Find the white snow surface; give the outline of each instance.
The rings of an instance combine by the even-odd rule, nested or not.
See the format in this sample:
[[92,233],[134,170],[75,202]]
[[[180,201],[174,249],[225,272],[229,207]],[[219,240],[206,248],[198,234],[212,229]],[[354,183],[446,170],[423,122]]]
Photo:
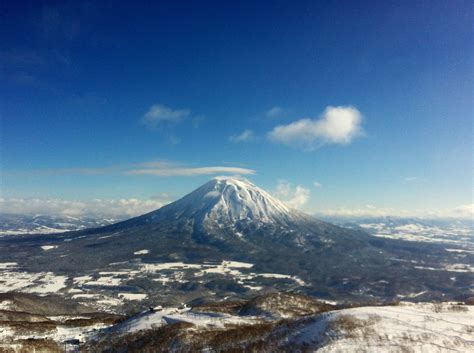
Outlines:
[[67,276],[57,275],[51,272],[39,272],[35,273],[22,271],[16,268],[17,264],[15,263],[0,263],[0,292],[20,291],[21,292],[42,294],[51,293],[55,293],[66,287]]
[[[294,324],[277,328],[278,336],[277,340],[286,347],[304,348],[308,352],[336,353],[362,352],[371,353],[386,352],[390,353],[407,352],[421,353],[428,352],[474,352],[474,306],[460,305],[453,303],[414,303],[402,302],[398,305],[390,306],[371,306],[337,310],[297,319]],[[90,326],[71,327],[60,324],[72,316],[62,316],[48,317],[59,323],[57,329],[43,334],[35,334],[37,338],[49,338],[59,342],[69,339],[77,338],[82,342],[88,339],[94,340],[99,334],[125,335],[181,322],[194,324],[192,330],[223,329],[237,325],[250,325],[268,321],[268,317],[256,316],[242,316],[211,312],[195,312],[184,305],[180,307],[164,308],[160,306],[140,313],[112,326],[101,324]],[[25,339],[31,336],[30,332],[21,337],[6,326],[0,325],[0,341],[10,339]]]
[[[452,352],[474,352],[474,306],[458,305],[451,303],[436,304],[428,303],[407,303],[403,302],[396,306],[361,307],[335,311],[322,314],[314,321],[300,329],[290,334],[290,339],[293,343],[312,345],[314,351],[326,353],[363,352]],[[353,329],[343,323],[352,321],[354,324]]]
[[258,323],[259,318],[248,316],[244,317],[220,313],[209,313],[193,312],[189,307],[174,308],[176,307],[166,308],[157,307],[154,311],[146,311],[132,317],[108,329],[109,331],[120,334],[132,333],[142,330],[146,330],[156,328],[170,324],[180,322],[184,322],[191,323],[199,328],[223,328],[227,325],[250,324]]
[[258,219],[263,222],[267,222],[284,217],[291,212],[288,206],[273,197],[265,191],[246,180],[230,178],[217,178],[210,182],[218,194],[218,201],[212,208],[211,212],[206,216],[210,220],[215,220],[224,218],[228,218],[232,222],[245,219]]
[[135,250],[134,255],[145,255],[150,253],[151,252],[147,249],[144,249],[136,251]]
[[147,294],[139,293],[119,293],[119,297],[123,298],[127,300],[142,300],[146,298],[147,296]]
[[45,246],[41,246],[42,250],[46,251],[57,248],[59,247],[56,245],[43,245]]
[[256,221],[260,223],[287,223],[292,217],[298,217],[299,213],[247,180],[234,177],[216,177],[210,181],[179,200],[161,209],[176,219],[197,219],[203,222],[206,227],[216,227],[220,228],[229,226],[232,227],[237,223],[241,221]]

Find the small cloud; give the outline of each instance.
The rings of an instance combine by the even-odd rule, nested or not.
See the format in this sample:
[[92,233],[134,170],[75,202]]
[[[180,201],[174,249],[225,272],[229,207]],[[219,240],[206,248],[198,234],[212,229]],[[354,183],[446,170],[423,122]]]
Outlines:
[[246,129],[241,133],[237,135],[233,135],[229,137],[229,140],[232,142],[238,143],[239,142],[246,142],[251,140],[254,138],[254,134],[252,130],[248,129]]
[[285,180],[279,180],[278,182],[276,191],[274,192],[274,196],[286,203],[289,206],[293,208],[300,209],[308,202],[310,195],[310,190],[299,185],[295,186]]
[[336,107],[328,106],[323,113],[320,119],[302,119],[286,125],[281,125],[277,126],[267,134],[269,138],[272,142],[301,147],[308,150],[312,150],[324,144],[350,144],[354,138],[362,135],[363,131],[361,126],[362,116],[360,112],[354,107]]
[[419,180],[419,178],[415,176],[410,176],[412,177],[406,177],[405,180],[407,182],[413,182]]
[[151,127],[155,127],[162,123],[174,123],[179,122],[191,116],[191,111],[188,109],[173,109],[165,105],[159,104],[153,104],[148,110],[142,118],[142,122],[147,125]]
[[322,186],[322,184],[317,181],[315,181],[314,183],[313,181],[313,186],[316,188],[321,188]]
[[281,116],[283,113],[284,112],[282,108],[278,106],[275,106],[266,111],[265,115],[270,118],[275,118]]

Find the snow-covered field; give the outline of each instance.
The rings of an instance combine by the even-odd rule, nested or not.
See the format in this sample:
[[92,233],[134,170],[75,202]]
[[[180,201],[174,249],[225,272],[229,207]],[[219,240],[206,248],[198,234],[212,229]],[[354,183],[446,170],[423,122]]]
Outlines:
[[65,276],[56,275],[51,272],[27,272],[17,269],[17,263],[0,263],[0,292],[19,291],[27,293],[37,293],[39,294],[54,293],[66,287],[66,283],[67,277]]
[[[219,263],[203,263],[199,264],[178,262],[158,263],[122,263],[110,264],[111,271],[103,271],[72,277],[57,275],[51,272],[27,272],[18,267],[16,263],[0,263],[0,293],[15,291],[40,294],[55,293],[67,296],[81,303],[86,303],[98,310],[110,311],[120,307],[127,301],[140,301],[147,298],[147,293],[134,291],[126,292],[127,282],[134,279],[145,278],[165,285],[195,282],[203,283],[211,277],[217,277],[229,279],[253,291],[259,291],[264,288],[258,283],[262,279],[277,281],[288,281],[296,287],[304,286],[305,282],[298,277],[284,274],[272,273],[259,273],[252,270],[253,264],[235,261],[223,261]],[[49,247],[42,250],[51,251]],[[120,266],[126,265],[127,269]]]
[[410,223],[388,221],[384,222],[370,223],[358,223],[359,226],[375,236],[380,237],[404,240],[408,241],[429,242],[443,244],[452,244],[460,246],[461,248],[453,249],[447,248],[447,251],[463,251],[470,252],[474,251],[474,231],[471,225],[456,222],[441,224],[431,224],[426,221],[424,223],[413,221]]
[[402,303],[397,306],[363,307],[340,310],[323,314],[312,323],[291,335],[295,344],[305,344],[314,345],[319,348],[317,352],[444,352],[474,352],[474,307],[447,303],[440,304],[424,303]]
[[[258,273],[250,271],[254,264],[232,261],[223,261],[218,264],[209,264],[211,263],[198,264],[178,262],[162,263],[139,263],[134,270],[126,269],[120,269],[120,263],[110,265],[118,268],[113,271],[106,271],[100,272],[95,276],[89,275],[74,277],[73,282],[78,290],[85,290],[85,288],[98,287],[116,287],[124,284],[131,279],[145,276],[156,282],[165,284],[170,282],[185,283],[191,280],[194,282],[202,281],[204,276],[212,274],[233,279],[238,283],[250,289],[257,290],[262,289],[253,282],[259,278],[272,278],[276,280],[289,280],[294,282],[298,286],[303,286],[306,284],[301,279],[295,276],[273,273]],[[132,296],[123,296],[124,298],[128,299]]]

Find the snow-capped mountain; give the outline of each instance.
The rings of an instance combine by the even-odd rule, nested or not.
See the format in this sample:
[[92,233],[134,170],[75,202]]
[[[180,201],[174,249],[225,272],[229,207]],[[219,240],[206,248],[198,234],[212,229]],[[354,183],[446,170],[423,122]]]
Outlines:
[[[0,264],[4,262],[11,278],[18,269],[33,272],[31,278],[53,278],[75,290],[98,288],[114,298],[125,290],[144,298],[166,296],[167,300],[176,301],[180,296],[196,298],[209,295],[221,297],[232,295],[241,296],[251,291],[269,289],[299,290],[306,293],[340,300],[358,298],[416,298],[427,295],[431,298],[456,299],[471,295],[473,279],[472,266],[474,255],[451,246],[447,249],[441,244],[420,243],[372,236],[361,229],[342,228],[319,220],[292,209],[245,179],[220,177],[212,180],[177,201],[144,215],[103,227],[46,236],[31,235],[6,237],[0,245]],[[71,282],[63,282],[72,276],[77,278]]]
[[278,228],[284,233],[304,220],[315,220],[289,207],[246,179],[231,177],[217,177],[177,201],[141,217],[141,221],[156,223],[166,223],[176,220],[181,229],[185,228],[192,229],[193,233],[204,235],[214,235],[218,232],[224,232],[229,236],[243,236],[248,231],[252,232],[261,228]]
[[255,221],[263,223],[281,223],[286,221],[295,213],[288,206],[273,197],[265,191],[259,188],[247,180],[227,177],[219,177],[215,178],[166,208],[168,214],[172,213],[176,218],[181,217],[198,219],[209,226],[219,224],[234,224],[244,221]]
[[120,231],[124,229],[146,226],[166,233],[187,234],[200,243],[218,242],[222,245],[231,243],[238,248],[247,247],[252,243],[261,242],[264,238],[271,241],[309,247],[320,246],[331,241],[325,236],[332,233],[339,238],[355,233],[316,219],[299,211],[292,209],[262,189],[245,179],[232,177],[216,177],[182,198],[159,209],[138,217],[103,228],[101,231]]

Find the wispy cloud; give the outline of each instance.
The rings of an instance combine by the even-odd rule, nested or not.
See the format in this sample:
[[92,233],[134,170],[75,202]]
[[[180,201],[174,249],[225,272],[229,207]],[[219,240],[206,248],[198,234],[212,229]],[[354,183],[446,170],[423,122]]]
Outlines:
[[96,199],[83,201],[75,200],[68,200],[45,198],[0,198],[0,208],[4,213],[19,214],[63,215],[72,216],[86,216],[90,215],[106,217],[130,217],[143,214],[159,208],[171,201],[168,195],[164,197],[157,197],[147,200],[142,200],[134,198],[113,200]]
[[50,80],[45,79],[45,73],[66,75],[70,65],[70,59],[58,50],[38,49],[33,50],[21,49],[0,50],[0,62],[3,67],[3,77],[6,81],[15,85],[32,87],[51,90],[52,88]]
[[284,111],[283,108],[282,108],[278,106],[274,106],[265,112],[266,117],[273,118],[274,118],[278,117],[282,115]]
[[155,127],[162,123],[174,123],[179,122],[191,116],[191,111],[188,109],[173,109],[165,105],[161,104],[154,104],[147,111],[142,118],[142,122],[147,125],[151,127]]
[[272,142],[301,147],[308,150],[312,150],[324,144],[347,144],[351,143],[353,139],[363,134],[363,130],[361,126],[362,116],[360,112],[354,107],[336,107],[328,106],[323,113],[320,119],[302,119],[286,125],[281,125],[277,126],[267,134]]
[[257,173],[255,170],[247,168],[230,166],[192,166],[165,160],[160,160],[156,161],[151,161],[142,163],[135,167],[125,171],[126,174],[133,175],[152,175],[165,177],[168,176],[195,176],[202,175],[225,174],[249,175]]
[[75,168],[53,169],[44,169],[13,172],[7,172],[3,171],[2,174],[17,175],[36,175],[40,176],[49,175],[84,175],[95,176],[115,174],[116,175],[152,175],[165,177],[170,176],[189,176],[221,174],[230,174],[245,175],[256,174],[255,170],[247,168],[230,166],[190,166],[185,164],[164,160],[152,161],[136,164],[116,166],[91,168]]
[[279,180],[275,191],[274,196],[286,203],[289,206],[293,208],[300,209],[307,203],[310,197],[310,190],[299,185],[295,186],[289,182],[285,180]]
[[150,168],[134,169],[130,170],[126,172],[126,174],[135,175],[145,175],[164,176],[162,177],[171,176],[194,176],[203,175],[226,174],[234,174],[247,175],[254,174],[257,172],[251,169],[236,167],[215,166],[203,167],[177,167],[171,166],[169,167]]
[[408,183],[410,183],[420,181],[420,178],[415,176],[411,176],[409,177],[405,177],[404,181]]
[[313,184],[314,187],[317,188],[321,188],[322,186],[322,184],[320,182],[316,181],[314,181]]
[[233,135],[229,137],[229,140],[232,142],[238,143],[239,142],[246,142],[251,140],[255,138],[253,131],[249,129],[246,129],[241,133],[237,135]]

